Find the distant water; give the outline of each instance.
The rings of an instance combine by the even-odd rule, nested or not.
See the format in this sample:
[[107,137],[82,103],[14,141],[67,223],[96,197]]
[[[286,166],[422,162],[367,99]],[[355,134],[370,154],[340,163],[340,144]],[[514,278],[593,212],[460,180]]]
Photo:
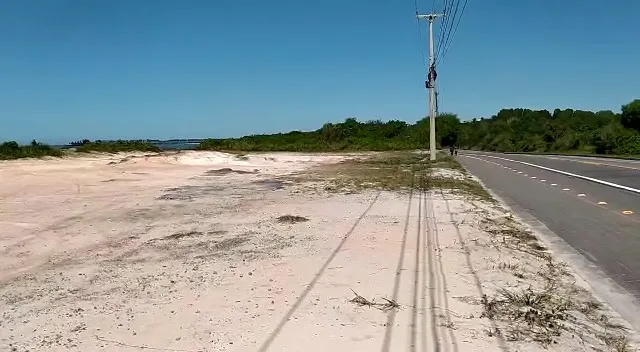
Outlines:
[[[150,143],[158,147],[163,150],[195,150],[198,146],[200,142],[195,142],[173,141],[159,141]],[[52,145],[52,147],[60,149],[64,149],[71,147],[68,145]]]

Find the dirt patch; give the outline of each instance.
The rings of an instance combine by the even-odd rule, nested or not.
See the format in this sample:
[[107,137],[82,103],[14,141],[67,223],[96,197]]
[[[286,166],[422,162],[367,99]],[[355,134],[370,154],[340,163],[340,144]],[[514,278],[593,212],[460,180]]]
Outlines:
[[126,163],[134,158],[133,156],[127,156],[117,161],[112,161],[107,163],[107,165],[115,165],[122,164]]
[[100,181],[100,182],[106,183],[111,182],[131,182],[140,181],[140,179],[134,179],[116,178],[112,178]]
[[163,240],[176,240],[189,237],[200,236],[204,235],[202,232],[198,231],[189,231],[187,232],[181,232],[169,235],[163,238]]
[[289,184],[288,183],[281,180],[267,179],[266,180],[262,180],[252,181],[251,183],[255,185],[258,185],[273,191],[285,189],[285,186]]
[[305,217],[294,215],[285,215],[278,217],[277,220],[280,223],[288,223],[292,224],[309,221],[309,219]]
[[229,187],[215,184],[205,185],[186,185],[177,187],[167,188],[163,194],[156,199],[160,200],[190,201],[192,201],[201,198],[206,198],[223,195]]
[[239,170],[228,168],[223,168],[219,169],[209,170],[205,172],[205,175],[210,176],[222,176],[230,174],[254,174],[258,173],[257,170],[251,171]]

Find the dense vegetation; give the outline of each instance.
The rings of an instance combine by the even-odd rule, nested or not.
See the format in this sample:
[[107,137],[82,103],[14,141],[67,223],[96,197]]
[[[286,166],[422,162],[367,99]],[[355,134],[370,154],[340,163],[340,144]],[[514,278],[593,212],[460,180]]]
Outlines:
[[[454,145],[462,148],[509,152],[573,152],[626,155],[640,155],[640,99],[623,106],[621,114],[608,111],[593,112],[568,109],[564,110],[557,109],[552,113],[546,110],[504,109],[492,117],[462,122],[454,114],[443,114],[438,117],[437,128],[437,143],[442,147]],[[229,139],[209,139],[202,142],[198,148],[208,150],[279,151],[346,151],[369,150],[395,150],[425,148],[428,144],[429,130],[429,119],[425,118],[413,124],[395,120],[384,122],[379,121],[359,122],[352,117],[341,123],[328,123],[318,130],[309,132],[296,131],[269,135],[255,135]]]
[[92,141],[85,140],[75,149],[79,152],[103,152],[107,153],[130,152],[136,151],[147,152],[159,152],[162,150],[155,145],[145,141],[130,141],[126,140],[108,141]]
[[610,111],[593,112],[567,109],[563,110],[557,109],[552,113],[545,110],[536,111],[525,109],[505,109],[489,119],[473,120],[463,124],[459,132],[459,142],[461,147],[508,152],[573,152],[627,155],[640,155],[640,100],[636,100],[631,103],[623,106],[620,115]]
[[309,132],[303,132],[297,131],[267,135],[257,135],[228,139],[210,139],[202,141],[199,146],[200,149],[217,150],[231,150],[254,151],[270,150],[291,151],[319,151],[342,150],[391,150],[414,149],[424,145],[428,140],[428,122],[422,121],[415,125],[410,125],[405,122],[396,120],[387,122],[373,121],[362,123],[353,118],[350,118],[341,123],[327,123],[320,130]]
[[40,143],[34,140],[28,145],[20,146],[16,141],[5,142],[0,145],[0,160],[8,160],[22,158],[30,158],[28,157],[38,158],[46,156],[53,156],[58,157],[62,156],[62,152],[48,145]]

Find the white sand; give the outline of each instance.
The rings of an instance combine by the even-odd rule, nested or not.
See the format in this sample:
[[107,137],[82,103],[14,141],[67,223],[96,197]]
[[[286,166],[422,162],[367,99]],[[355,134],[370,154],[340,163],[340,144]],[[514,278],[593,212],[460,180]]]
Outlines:
[[[481,229],[480,221],[489,216],[502,218],[504,211],[454,196],[370,192],[346,195],[307,192],[296,184],[280,183],[275,177],[344,158],[336,155],[258,154],[242,158],[222,153],[190,152],[167,155],[143,156],[95,156],[62,160],[25,160],[0,163],[0,300],[3,312],[0,321],[0,351],[130,351],[154,349],[180,351],[543,351],[536,342],[511,342],[494,334],[495,322],[481,316],[480,296],[493,294],[501,287],[524,287],[529,279],[520,279],[507,270],[496,270],[496,266],[507,261],[519,265],[527,275],[545,265],[538,259],[492,245],[497,241]],[[549,349],[557,351],[590,351],[605,347],[596,339],[564,336]],[[352,290],[371,300],[393,299],[402,307],[385,311],[351,303]],[[278,223],[275,218],[288,214],[306,217],[310,221],[293,224]],[[227,167],[244,173],[213,171]]]

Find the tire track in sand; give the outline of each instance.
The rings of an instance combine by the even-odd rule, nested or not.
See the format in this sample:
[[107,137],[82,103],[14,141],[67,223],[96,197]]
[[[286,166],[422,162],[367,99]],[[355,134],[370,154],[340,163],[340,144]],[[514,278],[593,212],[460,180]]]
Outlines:
[[[406,247],[409,224],[413,199],[415,176],[415,174],[412,174],[409,193],[407,210],[401,244],[399,257],[395,273],[394,284],[392,292],[392,300],[397,301],[399,293],[400,284],[402,273],[402,268],[406,252]],[[381,350],[383,352],[390,352],[390,344],[393,331],[393,327],[397,313],[397,312],[394,308],[387,313],[387,318],[385,326],[385,333]]]

